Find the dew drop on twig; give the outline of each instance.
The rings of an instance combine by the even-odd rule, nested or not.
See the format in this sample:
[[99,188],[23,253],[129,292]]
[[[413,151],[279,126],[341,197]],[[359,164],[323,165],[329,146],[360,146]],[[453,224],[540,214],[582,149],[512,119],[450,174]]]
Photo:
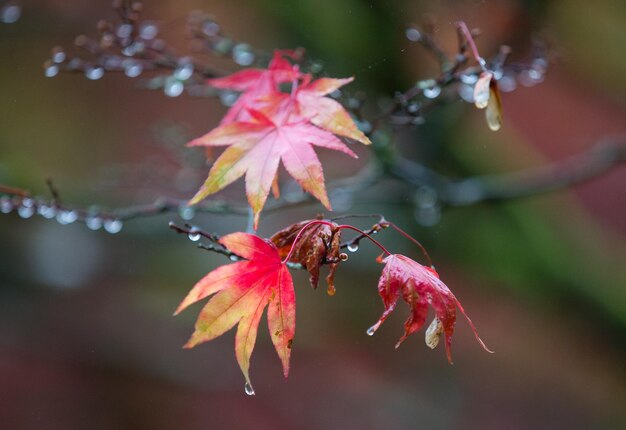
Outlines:
[[103,225],[105,230],[109,233],[114,234],[120,232],[123,226],[123,224],[121,220],[117,219],[109,219],[105,221]]
[[250,396],[255,395],[255,392],[251,384],[247,382],[246,382],[244,386],[244,390],[246,394]]
[[193,228],[189,231],[188,236],[189,240],[194,241],[194,242],[198,241],[201,237],[200,233],[194,228]]

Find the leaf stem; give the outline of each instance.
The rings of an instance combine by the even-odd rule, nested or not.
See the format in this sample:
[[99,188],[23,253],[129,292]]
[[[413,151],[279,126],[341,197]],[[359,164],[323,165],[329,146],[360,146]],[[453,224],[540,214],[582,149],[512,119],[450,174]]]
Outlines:
[[375,239],[369,234],[357,228],[350,225],[346,225],[344,224],[337,227],[340,229],[347,229],[355,231],[367,238],[380,248],[382,251],[388,255],[392,254],[379,242]]
[[482,71],[487,71],[485,66],[486,64],[485,60],[481,57],[479,53],[470,30],[469,29],[464,21],[457,21],[455,24],[457,27],[463,34],[471,50],[474,57],[480,66],[484,70]]
[[401,229],[396,225],[393,223],[389,221],[387,221],[388,224],[406,238],[413,242],[415,244],[419,247],[426,258],[431,268],[434,268],[434,266],[431,259],[429,254],[423,245],[416,239]]

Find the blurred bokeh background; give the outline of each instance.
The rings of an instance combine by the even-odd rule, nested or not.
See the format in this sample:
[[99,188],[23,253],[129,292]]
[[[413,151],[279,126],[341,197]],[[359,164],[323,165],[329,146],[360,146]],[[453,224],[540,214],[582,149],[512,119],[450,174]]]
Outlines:
[[[421,332],[394,351],[407,312],[403,305],[371,339],[364,332],[383,310],[375,289],[380,267],[372,264],[376,250],[363,245],[338,272],[336,296],[310,290],[304,273],[295,274],[298,307],[297,330],[289,379],[285,382],[262,320],[251,369],[257,397],[246,397],[233,349],[234,332],[190,351],[181,349],[191,332],[200,305],[173,319],[172,311],[196,280],[226,260],[200,250],[167,228],[168,221],[182,221],[176,213],[127,223],[117,235],[91,231],[81,224],[62,225],[39,217],[24,220],[14,213],[0,216],[0,427],[8,429],[129,428],[320,429],[623,429],[626,425],[626,264],[626,170],[623,166],[573,189],[519,200],[446,210],[434,225],[424,227],[415,219],[414,190],[390,180],[355,196],[345,210],[352,213],[382,212],[426,244],[443,278],[467,309],[493,354],[482,352],[464,321],[459,320],[454,341],[455,365],[449,366],[442,349],[427,350]],[[187,48],[183,25],[190,9],[212,12],[227,33],[265,50],[302,46],[334,76],[356,75],[355,88],[367,91],[372,102],[437,72],[432,57],[404,38],[405,28],[430,16],[445,47],[455,49],[454,21],[462,19],[483,31],[477,45],[486,56],[503,43],[510,44],[521,59],[529,51],[531,34],[541,33],[559,54],[542,84],[504,95],[505,126],[498,134],[488,131],[482,114],[467,104],[454,104],[434,114],[422,127],[399,135],[400,151],[454,177],[524,170],[578,154],[606,136],[626,131],[626,3],[618,1],[515,1],[249,0],[243,1],[146,0],[144,15],[158,23],[162,36],[184,52]],[[55,45],[70,46],[77,34],[94,34],[94,24],[101,18],[114,19],[109,1],[43,0],[23,3],[19,21],[0,25],[0,182],[46,194],[45,179],[52,177],[66,202],[115,207],[152,201],[159,195],[188,198],[202,180],[203,153],[183,147],[186,140],[214,128],[225,109],[217,100],[186,97],[167,98],[159,91],[137,90],[137,81],[110,73],[94,83],[77,74],[45,78],[41,65]],[[315,204],[264,216],[259,233],[268,235],[288,224],[314,216],[322,208]],[[245,229],[247,217],[196,214],[193,223],[220,234]],[[360,163],[323,153],[328,178],[358,171]],[[390,231],[378,236],[388,246],[419,259],[419,252]],[[223,192],[224,199],[243,199],[240,183]]]

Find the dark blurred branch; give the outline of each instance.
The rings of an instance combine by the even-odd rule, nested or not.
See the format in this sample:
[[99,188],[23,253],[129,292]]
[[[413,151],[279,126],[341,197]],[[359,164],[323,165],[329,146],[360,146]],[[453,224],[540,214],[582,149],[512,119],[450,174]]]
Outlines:
[[430,186],[437,192],[441,203],[451,206],[462,206],[487,201],[505,200],[530,196],[567,188],[599,176],[616,166],[626,161],[626,136],[618,136],[605,139],[582,154],[542,167],[504,175],[479,176],[457,181],[444,177],[419,164],[400,157],[388,172],[393,176],[417,187]]

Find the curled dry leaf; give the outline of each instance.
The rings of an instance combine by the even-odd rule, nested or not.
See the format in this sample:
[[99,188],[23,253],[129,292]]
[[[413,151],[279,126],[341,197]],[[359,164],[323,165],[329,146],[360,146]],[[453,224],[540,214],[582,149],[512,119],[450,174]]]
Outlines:
[[486,351],[491,352],[480,338],[473,324],[460,303],[449,289],[440,279],[435,270],[424,266],[403,255],[397,254],[391,254],[382,261],[385,265],[377,287],[385,308],[384,312],[376,324],[368,330],[368,334],[372,335],[394,310],[400,296],[409,305],[411,313],[405,323],[405,332],[396,345],[396,349],[410,335],[417,331],[424,325],[430,305],[435,311],[435,319],[426,332],[426,342],[429,347],[433,348],[437,346],[441,332],[445,338],[446,352],[449,362],[452,363],[451,346],[452,337],[456,321],[456,309],[458,308],[468,321],[479,343]]
[[325,224],[315,224],[308,227],[294,245],[294,241],[299,232],[313,220],[307,220],[292,225],[275,233],[270,239],[276,246],[281,258],[285,258],[293,245],[293,252],[289,262],[301,264],[310,274],[309,280],[312,287],[317,288],[319,280],[320,266],[328,263],[330,270],[326,278],[329,294],[333,295],[335,291],[334,282],[334,275],[341,258],[340,242],[341,232],[337,225],[332,222],[332,226]]
[[474,87],[474,94],[473,94],[475,106],[479,109],[486,109],[485,113],[488,126],[492,131],[496,131],[501,128],[503,120],[502,107],[500,93],[498,85],[493,73],[489,71],[484,71],[480,76]]

